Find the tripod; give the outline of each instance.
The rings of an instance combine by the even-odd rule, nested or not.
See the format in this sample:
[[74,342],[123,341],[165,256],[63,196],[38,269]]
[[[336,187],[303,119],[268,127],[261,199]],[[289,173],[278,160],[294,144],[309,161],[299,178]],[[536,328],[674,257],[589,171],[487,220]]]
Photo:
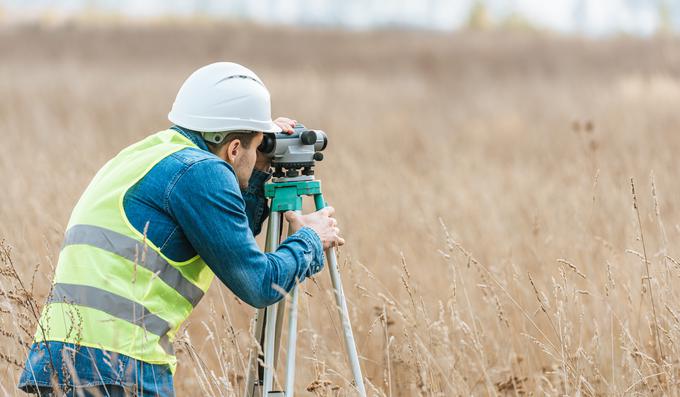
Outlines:
[[[246,382],[246,397],[260,397],[279,396],[292,397],[294,392],[295,360],[297,332],[297,317],[298,285],[289,292],[290,306],[288,310],[288,333],[285,375],[285,391],[274,391],[274,376],[276,369],[286,306],[285,299],[264,309],[259,309],[256,314],[255,335],[261,349],[251,349],[249,357],[249,366]],[[289,210],[301,213],[302,209],[303,196],[313,196],[316,210],[322,209],[325,205],[321,190],[321,183],[309,174],[295,177],[285,177],[275,178],[273,182],[265,185],[265,196],[271,199],[271,207],[268,222],[265,247],[266,252],[274,252],[280,243],[282,228],[282,213]],[[361,396],[365,397],[366,393],[349,317],[347,306],[338,269],[335,249],[331,248],[326,251],[326,255],[336,302],[340,317],[345,346],[357,393]]]

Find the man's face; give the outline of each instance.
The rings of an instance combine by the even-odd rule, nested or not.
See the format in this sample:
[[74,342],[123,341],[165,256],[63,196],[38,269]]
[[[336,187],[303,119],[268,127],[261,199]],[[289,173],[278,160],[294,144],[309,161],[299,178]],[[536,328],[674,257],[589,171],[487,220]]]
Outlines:
[[241,144],[239,149],[235,157],[232,165],[234,169],[241,188],[247,188],[249,180],[255,165],[257,157],[257,149],[263,138],[263,132],[256,132],[257,135],[253,138],[249,147],[247,148]]

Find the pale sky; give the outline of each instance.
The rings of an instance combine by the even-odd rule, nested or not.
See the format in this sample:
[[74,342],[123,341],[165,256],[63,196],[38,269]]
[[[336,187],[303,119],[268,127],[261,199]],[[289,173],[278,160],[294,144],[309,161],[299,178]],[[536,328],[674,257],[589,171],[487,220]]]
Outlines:
[[0,0],[0,7],[11,20],[33,18],[48,10],[52,16],[68,17],[89,7],[106,12],[115,12],[134,18],[142,18],[166,15],[188,15],[200,13],[221,17],[252,20],[263,23],[286,24],[310,24],[320,26],[338,26],[353,29],[367,29],[385,27],[403,27],[439,30],[453,30],[462,26],[468,18],[472,5],[479,1],[483,2],[492,20],[499,21],[514,13],[529,21],[533,25],[567,33],[581,33],[595,36],[623,32],[642,35],[653,34],[661,24],[661,4],[665,4],[669,18],[676,32],[680,32],[680,0],[143,0]]

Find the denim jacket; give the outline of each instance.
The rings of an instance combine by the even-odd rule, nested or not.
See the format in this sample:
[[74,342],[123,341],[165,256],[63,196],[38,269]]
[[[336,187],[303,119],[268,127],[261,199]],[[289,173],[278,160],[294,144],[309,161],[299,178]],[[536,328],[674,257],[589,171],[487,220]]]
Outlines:
[[[282,298],[279,288],[289,292],[296,283],[320,271],[323,266],[322,242],[313,230],[304,227],[289,237],[272,253],[262,253],[253,237],[260,232],[262,223],[269,213],[263,187],[270,174],[254,170],[247,188],[240,189],[233,167],[211,153],[201,136],[196,132],[172,126],[199,147],[183,149],[161,160],[136,184],[128,191],[124,199],[124,208],[131,225],[141,232],[170,259],[181,263],[199,254],[215,274],[236,296],[251,306],[261,308],[276,302]],[[78,380],[77,384],[60,371],[56,376],[61,385],[86,385],[119,384],[140,386],[140,382],[168,386],[172,391],[172,376],[166,367],[142,362],[124,356],[118,369],[104,363],[107,353],[98,349],[79,346],[74,365]],[[32,385],[49,387],[51,370],[48,355],[60,357],[68,350],[72,356],[74,345],[53,341],[35,344],[31,349],[18,386],[23,389],[30,389]],[[125,374],[144,374],[132,378]]]

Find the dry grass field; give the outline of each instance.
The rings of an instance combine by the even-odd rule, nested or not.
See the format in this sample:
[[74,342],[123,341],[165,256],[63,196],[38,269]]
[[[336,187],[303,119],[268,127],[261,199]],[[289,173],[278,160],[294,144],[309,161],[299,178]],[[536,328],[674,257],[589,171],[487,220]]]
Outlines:
[[[410,32],[349,33],[290,29],[270,29],[241,24],[179,26],[121,27],[1,28],[0,35],[0,237],[3,241],[0,288],[0,394],[17,395],[15,384],[35,327],[34,313],[45,299],[70,211],[95,171],[123,147],[167,126],[166,114],[182,81],[197,67],[218,60],[232,60],[253,68],[271,89],[275,114],[293,117],[330,134],[330,145],[317,171],[348,242],[339,255],[354,328],[370,396],[557,395],[680,395],[680,130],[680,40],[663,36],[647,40],[624,37],[593,41],[534,33],[469,33],[441,34]],[[251,310],[217,281],[176,340],[180,363],[175,379],[178,395],[241,395]],[[353,396],[351,385],[326,271],[304,286],[301,303],[297,382],[298,395]],[[10,258],[24,286],[20,286],[10,264]]]

